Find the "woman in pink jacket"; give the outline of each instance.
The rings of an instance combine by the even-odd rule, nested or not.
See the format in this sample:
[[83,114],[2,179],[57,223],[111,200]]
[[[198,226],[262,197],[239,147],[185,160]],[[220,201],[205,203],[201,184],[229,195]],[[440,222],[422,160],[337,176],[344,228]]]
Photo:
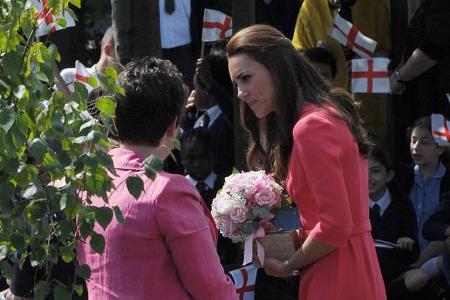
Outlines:
[[[101,255],[92,250],[88,243],[80,244],[77,254],[80,263],[89,265],[91,269],[91,277],[87,282],[89,299],[224,299],[238,299],[234,287],[230,279],[225,276],[217,255],[215,246],[217,231],[208,211],[195,188],[182,176],[159,172],[153,181],[144,174],[143,160],[152,154],[162,159],[168,155],[171,149],[171,141],[175,135],[177,119],[183,106],[186,94],[181,75],[169,61],[146,57],[133,61],[127,65],[118,79],[126,94],[116,96],[116,124],[120,146],[110,151],[118,176],[113,176],[115,189],[108,195],[108,205],[119,207],[125,219],[124,224],[119,224],[115,218],[105,230],[96,223],[95,231],[103,235],[106,241],[105,252]],[[140,177],[144,183],[144,189],[137,200],[127,190],[126,179],[131,176]],[[102,199],[93,198],[93,205],[100,206],[106,205]]]
[[266,25],[255,25],[237,32],[227,44],[227,50],[230,75],[237,88],[244,124],[252,136],[247,159],[251,168],[256,169],[262,168],[274,174],[277,179],[285,182],[289,195],[298,206],[302,225],[307,237],[302,246],[289,259],[282,261],[269,258],[264,261],[264,269],[270,276],[287,276],[295,274],[294,270],[300,270],[300,300],[338,300],[386,300],[384,287],[372,238],[367,204],[368,188],[368,172],[366,156],[371,151],[351,98],[344,92],[329,93],[329,89],[324,80],[278,30]]

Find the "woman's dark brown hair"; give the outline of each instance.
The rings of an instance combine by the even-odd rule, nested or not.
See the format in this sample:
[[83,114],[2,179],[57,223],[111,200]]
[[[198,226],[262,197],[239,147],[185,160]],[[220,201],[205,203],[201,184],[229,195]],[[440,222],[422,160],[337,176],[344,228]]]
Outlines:
[[[285,37],[279,30],[267,25],[254,25],[237,32],[228,42],[226,50],[229,58],[239,54],[245,54],[265,66],[271,72],[274,83],[277,111],[269,114],[265,119],[267,126],[267,146],[265,151],[260,140],[259,121],[251,109],[244,101],[240,101],[241,119],[244,127],[249,133],[251,138],[247,155],[247,163],[251,169],[263,169],[273,173],[278,180],[285,180],[289,159],[293,145],[292,130],[302,111],[305,103],[313,103],[320,106],[325,106],[328,110],[330,104],[338,109],[337,116],[345,120],[358,144],[360,153],[366,157],[370,151],[370,146],[365,131],[360,124],[360,120],[350,95],[343,91],[329,92],[329,86],[307,61],[293,46],[290,40]],[[329,111],[335,115],[334,108]]]

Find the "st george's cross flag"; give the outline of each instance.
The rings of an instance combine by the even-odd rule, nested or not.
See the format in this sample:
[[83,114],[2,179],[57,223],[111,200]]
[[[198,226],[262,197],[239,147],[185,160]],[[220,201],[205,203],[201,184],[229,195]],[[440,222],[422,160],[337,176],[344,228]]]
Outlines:
[[231,37],[232,33],[232,21],[231,17],[217,10],[205,9],[204,12],[203,23],[202,38],[202,42],[211,42],[225,39],[226,38]]
[[251,264],[244,267],[230,271],[229,273],[233,279],[236,290],[240,300],[254,300],[255,286],[257,271],[258,270],[256,266]]
[[[47,5],[48,0],[31,0],[31,4],[35,7],[36,11],[36,15],[38,27],[36,31],[36,36],[38,37],[46,35],[51,32],[55,32],[55,31],[75,26],[75,22],[71,15],[67,12],[63,12],[58,16],[53,15],[52,12]],[[65,22],[65,27],[63,27],[57,23],[57,19],[63,19]]]
[[361,57],[368,58],[372,57],[375,51],[378,42],[367,37],[360,32],[357,27],[343,18],[337,13],[336,13],[333,20],[333,23],[329,31],[329,35],[335,39],[340,43],[353,51]]
[[434,139],[436,143],[442,146],[450,146],[450,121],[445,118],[442,114],[432,114],[431,116],[432,134]]
[[84,84],[88,91],[88,93],[98,86],[98,79],[96,75],[94,74],[89,73],[88,69],[80,62],[77,59],[75,70],[74,81]]
[[352,60],[351,81],[351,89],[352,93],[390,93],[390,83],[389,76],[388,67],[390,60],[386,58],[374,58],[372,59],[356,59]]

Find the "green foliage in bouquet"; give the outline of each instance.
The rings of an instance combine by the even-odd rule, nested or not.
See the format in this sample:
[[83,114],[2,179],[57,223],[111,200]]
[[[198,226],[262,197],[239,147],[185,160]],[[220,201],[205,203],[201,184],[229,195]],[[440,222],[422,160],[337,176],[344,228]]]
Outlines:
[[[105,229],[115,216],[119,222],[125,222],[119,208],[108,205],[108,192],[114,189],[110,175],[115,173],[112,161],[106,150],[110,147],[107,135],[112,126],[111,120],[115,112],[115,103],[111,97],[101,97],[96,105],[100,112],[100,121],[89,116],[87,109],[88,91],[83,84],[75,82],[73,93],[65,94],[54,90],[56,62],[61,60],[57,48],[44,40],[38,41],[35,37],[37,25],[35,9],[25,0],[0,1],[0,243],[0,272],[3,277],[11,278],[13,267],[21,267],[27,258],[33,267],[39,268],[44,275],[34,284],[34,297],[39,300],[51,294],[57,299],[70,299],[72,293],[82,294],[83,289],[79,284],[66,285],[51,278],[50,274],[56,263],[63,261],[69,263],[75,261],[75,250],[78,243],[88,241],[94,250],[100,254],[104,251],[105,241],[103,236],[93,230],[96,222]],[[87,80],[94,87],[101,83],[107,94],[124,93],[116,83],[117,71],[110,67],[98,83],[93,77]],[[80,7],[80,0],[48,0],[47,4],[52,14],[57,15],[63,10],[75,17],[68,4]],[[143,187],[142,182],[134,177],[126,181],[132,196],[139,196]],[[78,265],[75,273],[86,280],[91,274],[87,265]],[[156,160],[149,159],[146,174],[155,175],[154,167],[161,167]],[[102,197],[106,204],[102,207],[90,206],[92,196]],[[58,18],[57,23],[64,28],[65,21]]]

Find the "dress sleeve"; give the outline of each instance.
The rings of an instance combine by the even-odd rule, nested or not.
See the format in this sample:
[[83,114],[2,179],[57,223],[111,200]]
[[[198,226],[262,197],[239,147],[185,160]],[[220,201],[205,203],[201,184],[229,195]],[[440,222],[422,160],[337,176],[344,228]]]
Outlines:
[[201,203],[201,199],[192,186],[182,177],[172,177],[168,182],[159,196],[156,215],[158,224],[172,255],[173,262],[183,285],[194,299],[237,299],[236,291],[230,279],[225,275],[217,254],[214,239],[210,227],[210,222]]
[[430,5],[429,11],[425,18],[425,26],[423,39],[419,46],[419,47],[426,55],[435,60],[438,60],[444,57],[448,51],[448,47],[450,47],[450,1],[446,0],[433,0]]
[[345,244],[348,239],[353,227],[352,215],[346,187],[344,179],[343,168],[341,157],[345,147],[354,147],[352,138],[350,133],[344,124],[338,124],[338,122],[318,117],[313,117],[308,120],[301,126],[296,126],[294,130],[294,150],[304,170],[306,183],[317,208],[318,216],[318,221],[310,233],[310,235],[313,239],[330,245],[341,246]]

